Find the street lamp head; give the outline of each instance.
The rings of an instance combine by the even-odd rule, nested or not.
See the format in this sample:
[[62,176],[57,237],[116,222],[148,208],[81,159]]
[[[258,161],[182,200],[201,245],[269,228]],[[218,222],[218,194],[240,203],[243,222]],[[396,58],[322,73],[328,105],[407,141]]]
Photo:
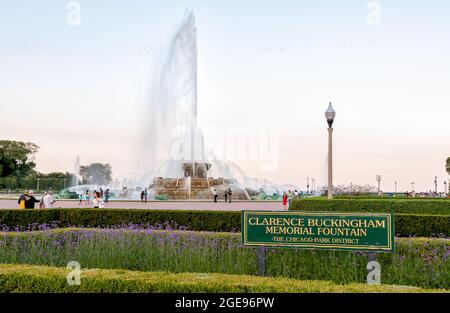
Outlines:
[[327,120],[327,122],[330,128],[332,127],[336,113],[332,107],[331,102],[330,103],[328,108],[325,112],[325,116]]

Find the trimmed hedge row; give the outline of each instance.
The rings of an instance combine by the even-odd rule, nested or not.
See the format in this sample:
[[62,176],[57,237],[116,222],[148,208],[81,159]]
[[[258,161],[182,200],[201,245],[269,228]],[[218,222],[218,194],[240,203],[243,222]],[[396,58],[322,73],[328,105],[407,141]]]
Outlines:
[[416,200],[408,199],[406,200],[394,199],[334,199],[330,200],[322,198],[309,198],[307,199],[297,199],[293,200],[290,206],[289,210],[306,210],[352,212],[364,211],[379,212],[386,212],[410,214],[425,214],[430,215],[434,214],[445,215],[450,215],[450,201],[436,200]]
[[328,281],[306,280],[299,280],[284,278],[273,278],[242,275],[232,275],[209,273],[205,274],[187,273],[145,272],[122,270],[103,270],[98,269],[82,270],[81,275],[81,284],[77,286],[69,286],[66,278],[69,271],[64,268],[41,266],[19,265],[0,265],[0,293],[87,293],[213,293],[295,293],[308,292],[319,293],[328,292],[338,293],[349,292],[390,292],[449,292],[444,289],[425,289],[414,287],[384,285],[378,286],[354,283],[346,285],[340,285]]
[[[333,196],[333,199],[364,199],[385,200],[411,200],[416,201],[416,200],[437,201],[450,201],[450,197],[413,197],[415,198],[404,196],[406,195],[397,195],[396,197],[388,196],[380,196],[376,195],[372,196],[342,196],[336,195],[338,196]],[[327,197],[325,196],[322,196],[318,197],[314,197],[316,198],[327,199]]]
[[0,227],[4,226],[12,228],[19,227],[26,227],[31,224],[49,224],[54,221],[58,222],[58,227],[105,227],[114,225],[133,224],[149,224],[153,225],[166,224],[173,228],[177,228],[183,226],[191,230],[200,231],[208,231],[227,232],[238,231],[241,227],[241,212],[209,211],[165,210],[118,209],[78,209],[46,209],[24,210],[13,209],[7,210],[0,210]]
[[[165,224],[173,228],[184,227],[190,230],[199,231],[230,232],[239,232],[241,228],[241,212],[211,211],[160,210],[114,209],[50,209],[24,210],[12,209],[10,210],[0,210],[0,229],[6,227],[13,229],[17,227],[26,227],[32,224],[50,224],[57,221],[57,227],[105,227],[114,225],[133,224],[150,224],[154,225]],[[401,214],[395,214],[395,235],[402,237],[414,236],[433,237],[441,236],[450,237],[450,215]],[[329,212],[337,210],[329,208]]]

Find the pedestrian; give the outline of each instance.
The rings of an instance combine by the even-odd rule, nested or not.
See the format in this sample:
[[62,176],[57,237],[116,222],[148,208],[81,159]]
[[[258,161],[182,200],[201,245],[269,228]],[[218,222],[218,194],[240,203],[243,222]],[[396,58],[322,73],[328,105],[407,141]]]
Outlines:
[[105,202],[108,202],[109,200],[109,195],[110,197],[109,193],[109,189],[106,189],[105,192]]
[[218,195],[216,190],[215,188],[213,192],[214,202],[217,203],[217,201]]
[[81,206],[83,198],[83,196],[81,192],[79,195],[79,206]]
[[288,201],[288,208],[289,208],[291,203],[292,197],[292,191],[290,190],[288,190],[288,195],[287,193]]
[[25,190],[23,194],[21,195],[20,196],[18,200],[19,208],[24,209],[25,209],[25,197],[28,196],[28,190]]
[[45,208],[44,205],[44,198],[48,193],[48,191],[46,191],[42,197],[39,203],[39,208]]
[[148,192],[146,188],[144,191],[144,199],[147,204],[148,195]]
[[53,193],[50,191],[46,193],[46,194],[43,198],[43,207],[47,209],[52,208],[55,202],[53,198]]
[[230,187],[228,190],[228,197],[229,203],[231,203],[232,197],[232,191]]
[[226,203],[228,200],[228,189],[226,189],[224,193],[224,198]]
[[286,210],[286,207],[288,198],[286,192],[283,192],[282,201],[282,205],[283,203],[284,210]]
[[100,188],[100,194],[101,198],[103,198],[104,192],[102,188]]
[[87,207],[88,206],[89,206],[90,199],[89,190],[86,190],[85,197]]
[[93,208],[104,208],[104,202],[101,196],[101,193],[99,192],[95,192],[94,195],[92,203],[93,204]]
[[145,194],[144,191],[142,191],[140,196],[141,200],[141,202],[144,202],[144,198]]
[[34,209],[35,207],[35,203],[39,203],[40,201],[35,198],[34,195],[33,190],[29,190],[28,195],[25,195],[25,209]]

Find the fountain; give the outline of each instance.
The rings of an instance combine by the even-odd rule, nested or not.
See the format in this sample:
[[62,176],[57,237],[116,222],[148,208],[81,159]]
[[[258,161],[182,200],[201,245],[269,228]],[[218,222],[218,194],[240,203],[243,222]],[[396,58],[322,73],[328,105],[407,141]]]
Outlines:
[[150,164],[140,181],[141,186],[147,186],[156,197],[164,195],[171,199],[211,199],[213,190],[224,193],[227,188],[232,188],[234,199],[249,199],[249,195],[239,182],[234,178],[229,166],[225,162],[210,158],[205,154],[203,135],[197,124],[197,34],[194,15],[192,11],[187,11],[182,22],[175,32],[154,83],[148,115],[150,119],[145,122],[146,128],[144,132],[147,138],[151,138],[151,144],[144,144],[145,152]]

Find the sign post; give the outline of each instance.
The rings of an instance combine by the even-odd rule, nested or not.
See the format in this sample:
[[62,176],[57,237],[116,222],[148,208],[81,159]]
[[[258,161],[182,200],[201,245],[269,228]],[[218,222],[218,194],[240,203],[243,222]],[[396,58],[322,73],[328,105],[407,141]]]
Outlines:
[[258,276],[265,276],[266,255],[266,248],[263,246],[259,247],[258,247],[256,251],[257,261]]

